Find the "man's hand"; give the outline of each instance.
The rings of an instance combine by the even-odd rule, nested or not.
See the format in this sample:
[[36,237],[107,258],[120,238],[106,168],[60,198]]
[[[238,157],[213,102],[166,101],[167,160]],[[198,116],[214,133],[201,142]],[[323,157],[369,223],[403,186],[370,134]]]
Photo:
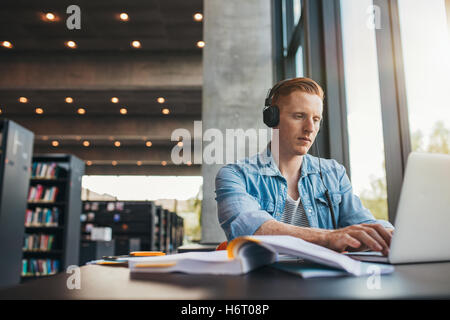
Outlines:
[[381,251],[384,255],[388,255],[392,236],[392,229],[387,229],[379,224],[357,224],[359,225],[354,225],[344,228],[328,232],[325,237],[326,239],[326,247],[339,252],[346,251],[362,251],[366,250]]

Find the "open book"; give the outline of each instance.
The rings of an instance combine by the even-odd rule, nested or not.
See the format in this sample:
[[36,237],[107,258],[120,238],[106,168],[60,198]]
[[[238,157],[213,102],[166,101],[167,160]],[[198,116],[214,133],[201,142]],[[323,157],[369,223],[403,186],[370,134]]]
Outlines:
[[[343,271],[347,274],[357,276],[373,274],[373,268],[368,268],[369,264],[355,260],[334,251],[291,236],[247,236],[236,238],[229,243],[226,250],[207,252],[189,252],[164,256],[150,257],[128,258],[128,265],[132,273],[165,272],[181,272],[193,274],[244,274],[261,266],[269,265],[280,260],[280,256],[285,255],[296,257],[311,262]],[[393,265],[377,265],[380,274],[393,272]]]

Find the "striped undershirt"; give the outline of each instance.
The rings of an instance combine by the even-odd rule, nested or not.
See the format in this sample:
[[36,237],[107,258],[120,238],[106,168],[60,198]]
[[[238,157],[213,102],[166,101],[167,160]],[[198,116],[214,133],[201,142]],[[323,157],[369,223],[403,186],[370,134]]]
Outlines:
[[293,200],[287,193],[287,198],[284,210],[280,221],[289,224],[302,227],[308,227],[310,226],[305,212],[302,204],[300,200],[300,196],[297,200]]

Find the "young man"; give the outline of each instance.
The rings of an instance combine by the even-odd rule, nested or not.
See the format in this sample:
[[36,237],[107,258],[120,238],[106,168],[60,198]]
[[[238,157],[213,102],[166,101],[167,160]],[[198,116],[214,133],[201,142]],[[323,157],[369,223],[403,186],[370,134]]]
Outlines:
[[[338,251],[360,251],[369,249],[388,255],[393,227],[389,222],[382,220],[375,220],[370,211],[363,207],[359,198],[353,194],[351,184],[344,167],[333,160],[320,159],[307,154],[319,131],[322,118],[324,93],[321,87],[310,78],[296,78],[283,81],[275,85],[268,95],[264,112],[264,122],[273,129],[272,139],[266,150],[252,157],[222,167],[216,177],[216,194],[219,221],[229,240],[242,235],[290,235]],[[332,229],[334,216],[336,229]]]

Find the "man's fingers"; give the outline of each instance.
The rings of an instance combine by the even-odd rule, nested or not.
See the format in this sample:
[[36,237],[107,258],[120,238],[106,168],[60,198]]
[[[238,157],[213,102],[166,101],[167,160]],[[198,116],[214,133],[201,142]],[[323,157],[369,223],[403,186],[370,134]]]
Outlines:
[[375,240],[379,243],[378,244],[382,246],[383,250],[383,254],[387,255],[389,248],[388,244],[386,242],[377,231],[376,229],[372,228],[366,228],[365,232]]
[[392,233],[383,226],[380,224],[362,224],[365,226],[370,227],[376,230],[383,238],[389,247],[390,247],[392,237]]
[[361,246],[361,242],[354,238],[348,234],[345,234],[344,240],[347,248],[347,246],[349,246],[353,248],[359,248]]
[[354,230],[349,233],[350,235],[366,245],[372,250],[375,251],[382,251],[383,247],[374,239],[367,233],[363,230]]

